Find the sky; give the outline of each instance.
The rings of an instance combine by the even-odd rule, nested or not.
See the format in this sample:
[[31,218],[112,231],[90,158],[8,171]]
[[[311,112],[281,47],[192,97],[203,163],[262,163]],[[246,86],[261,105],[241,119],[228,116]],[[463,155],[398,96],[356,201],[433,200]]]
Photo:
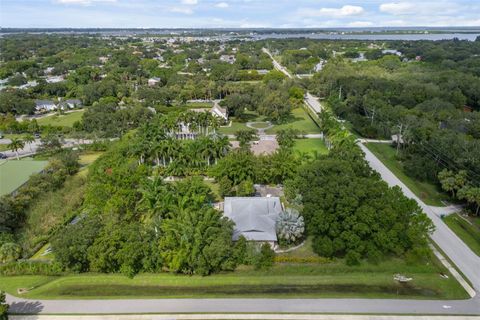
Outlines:
[[480,26],[480,0],[412,0],[395,2],[387,0],[346,1],[342,0],[0,0],[0,27],[61,27],[82,28],[93,27],[116,28],[324,28],[347,27],[394,27],[417,26]]

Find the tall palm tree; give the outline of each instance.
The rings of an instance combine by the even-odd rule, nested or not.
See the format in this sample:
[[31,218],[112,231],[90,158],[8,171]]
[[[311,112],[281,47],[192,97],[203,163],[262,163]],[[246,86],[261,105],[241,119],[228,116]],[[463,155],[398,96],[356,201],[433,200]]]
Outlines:
[[13,138],[11,139],[11,143],[6,147],[14,152],[15,152],[17,160],[19,160],[19,157],[18,150],[24,148],[25,144],[21,139]]
[[23,141],[28,144],[31,152],[33,152],[32,149],[32,143],[35,142],[35,138],[34,137],[32,134],[28,134],[23,137]]

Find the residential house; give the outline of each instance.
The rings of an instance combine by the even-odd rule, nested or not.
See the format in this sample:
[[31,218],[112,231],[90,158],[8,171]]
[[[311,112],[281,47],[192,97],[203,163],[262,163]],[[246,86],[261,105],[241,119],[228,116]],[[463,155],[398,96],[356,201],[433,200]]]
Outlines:
[[264,243],[268,243],[272,246],[275,246],[277,242],[276,227],[276,222],[279,215],[283,210],[279,197],[226,197],[224,204],[224,215],[230,219],[235,223],[232,239],[236,242],[242,235],[248,241]]
[[62,110],[78,108],[83,106],[81,100],[77,99],[69,99],[60,103],[59,105]]
[[161,79],[157,77],[153,77],[155,78],[150,78],[148,81],[148,86],[153,87],[151,86],[156,86],[159,82],[160,84]]
[[219,102],[215,101],[213,106],[210,111],[212,115],[222,119],[225,121],[228,121],[228,111],[226,108],[222,108],[218,103]]
[[57,105],[52,101],[48,100],[35,100],[35,109],[38,111],[52,111],[57,109]]
[[220,57],[220,61],[230,63],[228,64],[232,64],[236,62],[236,59],[234,55],[221,55]]

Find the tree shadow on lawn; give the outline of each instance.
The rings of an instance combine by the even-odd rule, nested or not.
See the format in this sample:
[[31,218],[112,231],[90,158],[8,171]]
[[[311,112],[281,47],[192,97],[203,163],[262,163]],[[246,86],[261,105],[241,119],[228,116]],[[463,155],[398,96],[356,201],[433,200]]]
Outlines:
[[9,314],[36,314],[40,313],[43,309],[44,308],[41,302],[39,301],[22,301],[20,302],[14,302],[10,304],[9,310]]

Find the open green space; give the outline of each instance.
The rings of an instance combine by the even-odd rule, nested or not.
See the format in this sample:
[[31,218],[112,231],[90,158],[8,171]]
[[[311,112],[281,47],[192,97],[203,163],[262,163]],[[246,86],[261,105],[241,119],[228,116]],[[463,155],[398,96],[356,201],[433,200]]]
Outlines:
[[0,162],[0,196],[11,193],[24,184],[29,178],[32,174],[40,172],[45,168],[48,162],[46,161],[38,161],[27,159],[21,160],[8,160]]
[[83,116],[84,110],[79,110],[77,111],[71,112],[60,115],[56,114],[38,119],[37,121],[39,125],[45,125],[59,126],[72,127],[75,122],[81,120],[82,116]]
[[307,139],[298,139],[295,141],[294,150],[295,151],[302,153],[319,154],[328,154],[328,150],[322,138],[309,138]]
[[449,226],[451,230],[455,232],[457,236],[459,236],[465,244],[469,246],[471,250],[480,256],[480,218],[476,217],[463,217],[457,214],[452,214],[444,218],[444,222]]
[[320,130],[314,121],[310,117],[306,111],[302,108],[297,108],[292,110],[292,114],[290,118],[284,123],[275,126],[265,131],[268,134],[273,134],[280,130],[289,128],[298,130],[303,133],[309,134],[320,133]]
[[[118,274],[97,274],[89,273],[54,277],[46,276],[22,276],[0,277],[0,289],[17,296],[17,288],[26,288],[31,290],[22,296],[27,298],[50,299],[85,299],[104,298],[108,299],[131,298],[141,298],[234,297],[339,297],[390,298],[451,299],[463,299],[468,297],[461,286],[451,276],[447,279],[441,277],[440,272],[446,272],[436,263],[410,265],[399,259],[393,259],[374,265],[365,263],[359,266],[347,266],[341,261],[324,264],[309,264],[277,263],[271,270],[257,271],[249,267],[242,266],[236,272],[218,274],[205,277],[178,275],[169,273],[153,274],[141,274],[132,279]],[[393,280],[394,273],[401,273],[413,278],[411,282],[400,284]]]
[[396,157],[396,149],[389,144],[383,143],[367,143],[366,145],[368,149],[374,153],[383,163],[386,166],[418,197],[424,201],[427,205],[438,206],[445,206],[444,202],[449,201],[449,196],[443,192],[435,185],[431,183],[416,180],[405,173],[401,163]]
[[[320,133],[320,129],[318,127],[308,114],[303,108],[297,108],[292,111],[291,117],[281,124],[273,124],[273,127],[266,130],[266,134],[275,134],[279,130],[290,128],[295,129],[303,133],[308,134]],[[252,129],[246,126],[246,122],[240,122],[235,118],[232,117],[230,120],[232,121],[232,125],[229,127],[221,127],[218,131],[224,134],[234,134],[236,131],[241,130]],[[247,122],[264,122],[266,117],[260,116],[254,112],[247,112],[248,118]],[[254,124],[253,126],[257,128],[263,128],[267,127],[266,122],[261,124]]]

